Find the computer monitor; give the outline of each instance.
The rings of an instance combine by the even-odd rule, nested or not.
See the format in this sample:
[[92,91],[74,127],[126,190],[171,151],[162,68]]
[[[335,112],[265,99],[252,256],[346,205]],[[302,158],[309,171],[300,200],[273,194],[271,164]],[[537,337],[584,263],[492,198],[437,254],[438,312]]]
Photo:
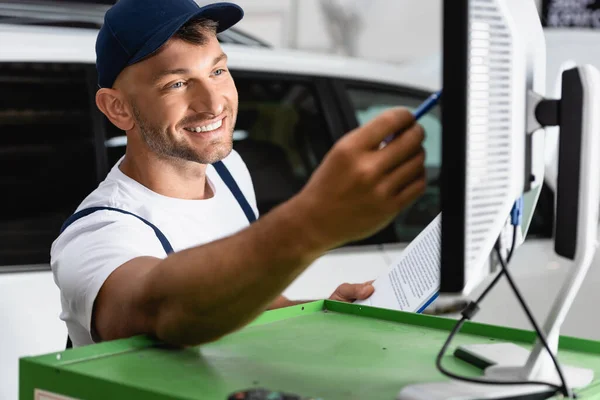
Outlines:
[[525,194],[526,216],[530,218],[522,226],[521,237],[525,236],[543,179],[543,137],[537,132],[528,136],[527,106],[530,92],[545,95],[545,41],[534,0],[444,0],[443,17],[443,68],[442,131],[441,206],[442,213],[441,266],[440,295],[468,295],[489,273],[489,257],[516,200]]
[[[543,327],[539,328],[515,286],[514,291],[535,327],[538,339],[531,351],[510,343],[487,343],[459,346],[453,355],[486,369],[481,379],[454,376],[454,381],[411,385],[400,392],[398,399],[439,399],[443,398],[478,399],[523,398],[524,394],[544,399],[558,389],[581,388],[593,382],[593,370],[567,366],[562,368],[556,360],[560,328],[592,262],[596,248],[600,199],[600,181],[596,178],[600,165],[600,114],[600,71],[589,65],[572,68],[561,73],[561,99],[545,99],[545,68],[546,64],[544,36],[534,0],[445,0],[443,7],[443,79],[442,122],[440,295],[464,297],[491,273],[488,260],[498,239],[504,233],[511,210],[516,201],[524,197],[526,220],[521,222],[521,236],[525,237],[544,177],[544,127],[559,126],[555,235],[555,254],[571,262],[568,276],[555,298]],[[467,307],[437,359],[438,368],[448,376],[453,374],[441,370],[440,361],[452,337],[476,307],[472,304]],[[502,262],[504,275],[508,278],[506,263]]]

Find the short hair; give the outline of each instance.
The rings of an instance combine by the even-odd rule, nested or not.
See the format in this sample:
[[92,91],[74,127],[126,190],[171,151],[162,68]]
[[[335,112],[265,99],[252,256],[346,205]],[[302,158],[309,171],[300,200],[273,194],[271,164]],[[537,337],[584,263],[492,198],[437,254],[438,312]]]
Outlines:
[[183,25],[172,37],[178,39],[182,40],[188,43],[198,45],[204,45],[208,39],[208,35],[216,35],[218,24],[216,21],[204,18],[195,18],[197,19],[192,19]]

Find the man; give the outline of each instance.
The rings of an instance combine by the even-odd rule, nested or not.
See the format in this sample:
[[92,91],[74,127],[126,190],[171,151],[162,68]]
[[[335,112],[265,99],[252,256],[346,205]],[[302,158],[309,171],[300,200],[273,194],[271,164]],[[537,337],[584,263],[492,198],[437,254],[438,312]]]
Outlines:
[[[216,34],[240,21],[244,12],[234,4],[220,3],[200,7],[191,0],[121,0],[108,11],[96,45],[99,86],[95,103],[113,124],[127,133],[128,142],[125,156],[115,165],[103,183],[82,202],[77,213],[64,224],[62,233],[52,245],[51,262],[56,282],[61,291],[62,314],[74,346],[146,333],[173,345],[186,346],[207,343],[242,327],[266,309],[294,304],[280,294],[304,269],[325,252],[347,242],[367,237],[388,224],[397,214],[421,194],[425,188],[423,132],[406,109],[389,111],[339,140],[300,193],[251,224],[257,214],[251,179],[242,159],[231,149],[238,102],[237,93]],[[340,286],[332,298],[346,302],[368,297],[374,289],[369,284]],[[379,148],[384,138],[399,131],[403,133],[385,147]]]

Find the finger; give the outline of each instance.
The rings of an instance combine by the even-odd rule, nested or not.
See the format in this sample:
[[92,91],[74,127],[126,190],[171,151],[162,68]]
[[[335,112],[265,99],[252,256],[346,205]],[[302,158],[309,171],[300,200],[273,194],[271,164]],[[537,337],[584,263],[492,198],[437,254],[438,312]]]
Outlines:
[[336,291],[341,298],[348,299],[352,299],[356,298],[355,295],[357,291],[357,287],[360,285],[354,284],[345,283],[341,285],[340,285]]
[[405,187],[396,195],[396,207],[400,210],[404,209],[414,202],[418,198],[423,194],[426,188],[426,181],[425,176],[422,176]]
[[415,124],[405,131],[401,133],[392,141],[383,148],[377,155],[377,161],[381,168],[387,171],[392,169],[410,159],[416,154],[423,150],[422,146],[425,135],[423,127],[419,124]]
[[369,283],[370,284],[364,284],[363,286],[358,293],[356,299],[358,300],[362,300],[366,299],[372,295],[375,289],[374,289],[373,285]]
[[378,149],[383,140],[390,135],[396,134],[405,130],[409,127],[414,124],[415,120],[413,115],[406,108],[399,107],[386,110],[362,126],[354,130],[351,135],[355,137],[356,143],[359,148],[368,149]]
[[350,298],[353,294],[353,286],[347,283],[346,283],[339,285],[335,292],[333,296],[343,300]]
[[425,152],[421,151],[415,155],[410,159],[389,173],[389,174],[385,179],[385,184],[388,185],[388,193],[395,195],[408,185],[425,176],[425,167],[424,163],[425,159]]
[[369,297],[374,291],[374,287],[370,284],[365,283],[357,284],[350,284],[346,283],[339,286],[337,290],[338,294],[342,299],[350,301],[358,299],[365,299]]

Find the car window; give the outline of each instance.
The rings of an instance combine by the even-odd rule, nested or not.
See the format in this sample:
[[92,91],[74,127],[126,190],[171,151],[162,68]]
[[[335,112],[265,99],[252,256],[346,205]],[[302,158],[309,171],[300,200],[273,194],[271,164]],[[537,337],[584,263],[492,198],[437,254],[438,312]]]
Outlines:
[[301,189],[333,143],[332,136],[327,126],[323,111],[316,94],[315,86],[312,82],[282,77],[276,78],[258,74],[238,73],[233,73],[239,96],[239,109],[234,136],[234,149],[240,153],[250,172],[253,182],[260,214],[263,215],[274,207],[290,198]]
[[[424,127],[426,134],[425,140],[423,145],[426,153],[427,188],[425,194],[415,203],[397,217],[392,226],[388,228],[388,233],[384,240],[388,242],[404,242],[412,240],[440,211],[440,202],[438,181],[441,162],[441,127],[439,106],[435,108],[420,119],[419,123]],[[367,87],[359,87],[347,86],[346,91],[351,103],[353,112],[360,126],[389,108],[403,106],[413,111],[426,99],[425,95],[419,97],[415,95],[403,93],[398,91]]]
[[51,243],[57,236],[62,223],[73,211],[79,203],[97,185],[95,156],[89,94],[85,66],[78,64],[44,63],[0,63],[0,174],[0,186],[2,190],[2,206],[0,210],[0,272],[3,266],[19,266],[48,263]]

